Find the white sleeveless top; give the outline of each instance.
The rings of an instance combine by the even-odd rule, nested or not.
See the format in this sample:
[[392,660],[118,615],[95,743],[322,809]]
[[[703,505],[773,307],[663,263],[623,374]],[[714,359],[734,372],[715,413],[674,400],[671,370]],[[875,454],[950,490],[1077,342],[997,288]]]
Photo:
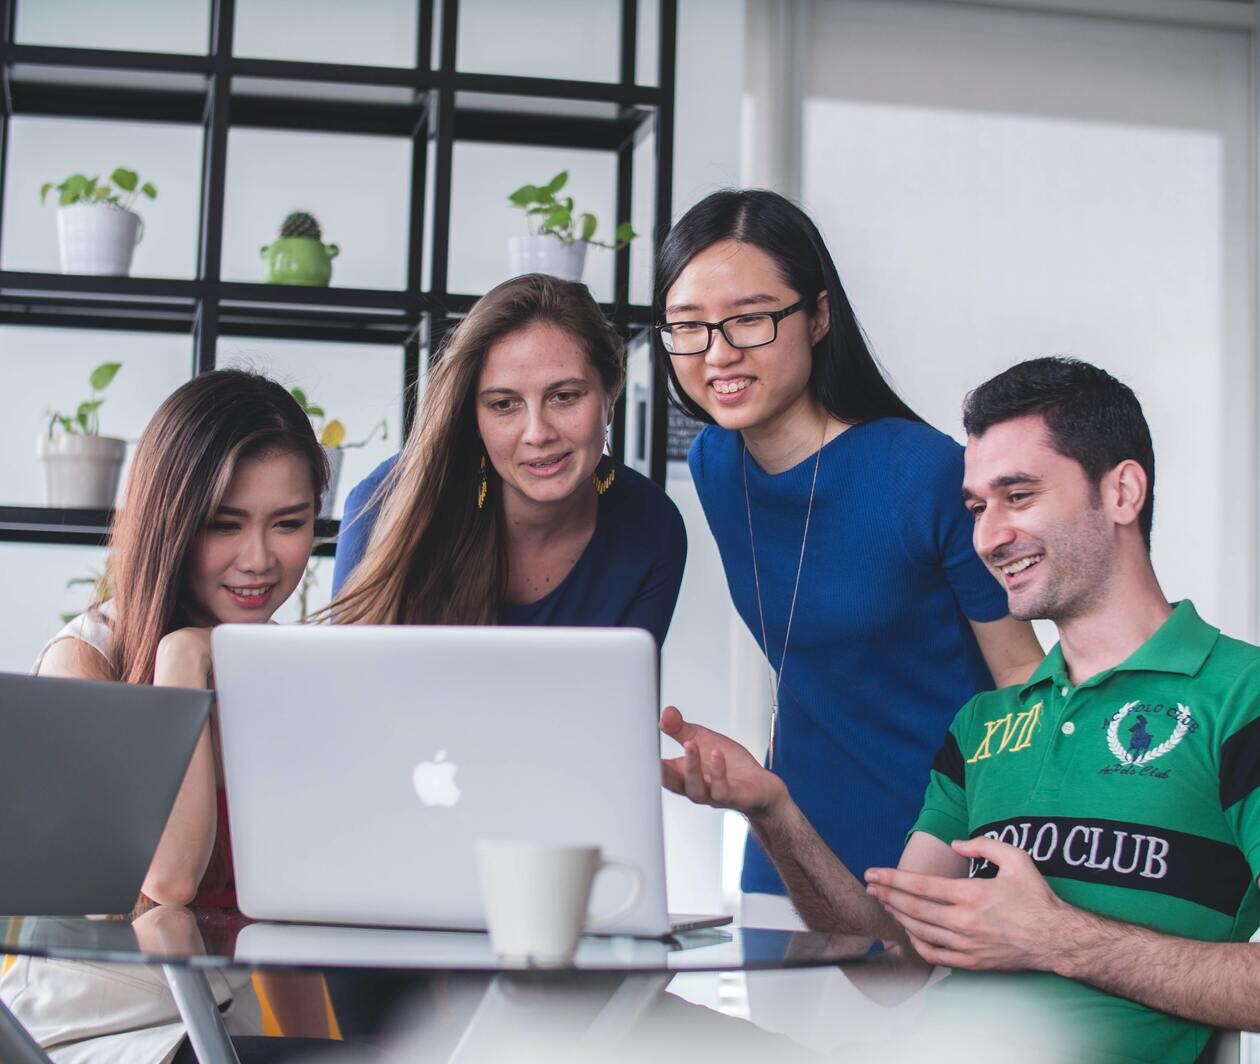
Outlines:
[[[18,956],[0,959],[0,996],[27,1030],[57,1064],[167,1064],[185,1038],[185,1029],[161,969],[142,965],[111,965]],[[261,1009],[247,970],[232,970],[225,974],[215,971],[205,972],[230,1034],[262,1034]],[[32,670],[37,673],[51,645],[65,638],[81,639],[109,661],[112,651],[112,601],[71,619],[41,650]]]
[[33,674],[37,674],[50,648],[56,643],[65,639],[77,639],[89,645],[108,661],[112,659],[112,624],[115,613],[112,600],[107,600],[98,607],[94,607],[72,619],[55,635],[44,644],[31,670]]

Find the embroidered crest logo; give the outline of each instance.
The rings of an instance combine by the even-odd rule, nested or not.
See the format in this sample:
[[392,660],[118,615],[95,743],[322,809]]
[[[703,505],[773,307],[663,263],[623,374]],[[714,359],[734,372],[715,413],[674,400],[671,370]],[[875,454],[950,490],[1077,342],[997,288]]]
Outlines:
[[[1168,711],[1168,715],[1174,717],[1177,722],[1167,740],[1154,746],[1154,738],[1148,728],[1148,717],[1142,712],[1133,713],[1134,707],[1141,705],[1137,700],[1124,705],[1113,715],[1107,730],[1107,741],[1111,752],[1120,763],[1126,765],[1143,765],[1164,756],[1178,745],[1194,725],[1190,708],[1178,703],[1175,711]],[[1132,712],[1133,720],[1128,719]]]

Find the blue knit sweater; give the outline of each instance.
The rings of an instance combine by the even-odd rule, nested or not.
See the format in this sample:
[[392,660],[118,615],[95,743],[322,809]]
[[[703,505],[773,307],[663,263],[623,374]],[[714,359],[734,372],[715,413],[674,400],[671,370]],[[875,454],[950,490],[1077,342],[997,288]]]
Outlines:
[[[894,866],[920,808],[934,753],[956,712],[975,692],[994,686],[967,620],[991,621],[1007,615],[1006,595],[976,556],[971,542],[972,520],[961,503],[962,449],[955,441],[925,424],[887,417],[848,428],[823,449],[791,638],[782,675],[775,768],[810,821],[847,867],[859,876],[872,865]],[[779,668],[815,460],[813,455],[785,473],[766,475],[748,455],[748,481],[770,663]],[[742,445],[739,434],[708,425],[693,442],[688,461],[704,511],[718,545],[734,604],[760,647],[762,642],[741,470]],[[745,892],[785,892],[770,861],[750,835],[741,883]]]

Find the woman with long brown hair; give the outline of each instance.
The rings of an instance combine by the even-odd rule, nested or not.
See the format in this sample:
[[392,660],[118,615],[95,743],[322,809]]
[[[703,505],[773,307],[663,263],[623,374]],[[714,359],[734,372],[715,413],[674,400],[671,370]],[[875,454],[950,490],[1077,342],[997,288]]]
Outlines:
[[331,614],[336,622],[626,626],[644,628],[662,643],[675,607],[686,554],[685,530],[679,512],[659,486],[604,453],[613,407],[624,386],[623,344],[583,285],[533,273],[504,282],[479,300],[449,337],[433,370],[413,431],[402,453],[384,463],[350,493],[338,547]]
[[[104,586],[95,603],[48,641],[34,668],[41,675],[201,688],[213,687],[210,632],[217,623],[265,623],[299,583],[311,554],[315,516],[328,476],[326,460],[305,414],[284,387],[262,376],[234,369],[203,374],[179,388],[161,405],[140,438],[112,535]],[[153,987],[137,994],[138,971],[121,978],[99,965],[42,965],[24,957],[6,971],[1,988],[29,1029],[54,1031],[67,1059],[165,1061],[185,1037],[160,973],[152,973]],[[214,722],[203,729],[145,879],[137,911],[157,905],[235,906],[230,845]],[[272,979],[267,988],[272,1005],[291,1020],[300,1016],[308,1034],[322,1021],[323,995],[317,981]],[[215,991],[244,1003],[236,1012],[258,1011],[245,983],[235,987],[230,980]],[[25,1008],[47,1009],[60,1000],[56,1015],[24,1015]],[[37,985],[53,979],[52,994],[40,994]],[[66,1019],[76,1001],[83,1012]]]

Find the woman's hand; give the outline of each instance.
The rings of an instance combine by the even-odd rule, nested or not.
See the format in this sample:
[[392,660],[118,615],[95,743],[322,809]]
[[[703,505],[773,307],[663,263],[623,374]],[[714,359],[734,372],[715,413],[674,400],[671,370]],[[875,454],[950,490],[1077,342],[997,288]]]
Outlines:
[[170,632],[159,641],[155,662],[154,686],[173,686],[203,689],[212,687],[211,629],[190,627]]
[[753,819],[772,812],[789,793],[780,778],[764,768],[744,747],[722,734],[686,721],[676,707],[668,706],[662,711],[660,730],[684,746],[684,756],[662,760],[662,779],[665,787],[675,793],[684,794],[695,803],[736,810]]

